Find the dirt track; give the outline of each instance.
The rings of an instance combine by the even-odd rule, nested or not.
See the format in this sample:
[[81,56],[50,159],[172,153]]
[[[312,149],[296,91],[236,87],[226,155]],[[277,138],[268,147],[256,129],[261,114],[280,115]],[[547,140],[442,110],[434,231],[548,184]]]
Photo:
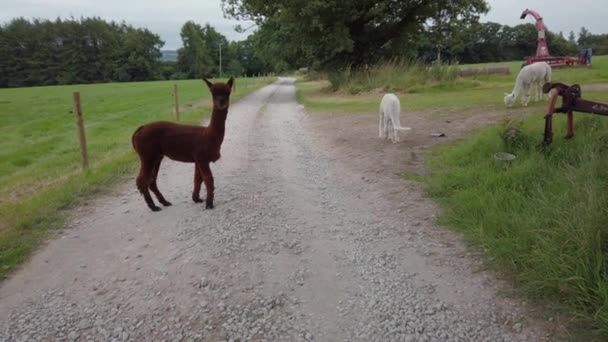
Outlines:
[[132,181],[117,188],[115,192],[74,211],[69,229],[42,249],[35,257],[0,288],[0,341],[38,340],[153,341],[203,340],[366,341],[541,341],[547,336],[542,324],[530,318],[525,305],[496,293],[506,287],[488,273],[479,271],[480,261],[468,251],[457,236],[433,225],[436,208],[422,196],[417,187],[402,180],[395,174],[417,160],[414,138],[395,145],[377,139],[376,117],[360,116],[346,120],[337,117],[323,118],[307,115],[295,101],[293,81],[284,79],[231,105],[221,160],[211,167],[216,178],[216,210],[206,210],[190,200],[193,165],[165,161],[161,167],[158,185],[173,206],[156,213],[149,212]]

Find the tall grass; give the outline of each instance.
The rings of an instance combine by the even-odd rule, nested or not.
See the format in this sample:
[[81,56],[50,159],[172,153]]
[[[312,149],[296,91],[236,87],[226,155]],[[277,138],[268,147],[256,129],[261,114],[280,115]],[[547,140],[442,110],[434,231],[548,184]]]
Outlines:
[[376,89],[381,89],[384,91],[397,91],[409,93],[418,91],[423,88],[435,85],[448,85],[456,81],[458,74],[458,67],[445,64],[437,64],[429,65],[414,61],[408,61],[392,60],[372,66],[366,69],[360,69],[351,71],[337,72],[328,74],[328,79],[330,82],[332,90],[344,90],[351,94],[355,94]]
[[[503,128],[495,128],[483,131],[454,146],[443,147],[436,151],[430,163],[432,172],[427,181],[430,194],[443,205],[443,213],[439,221],[462,232],[470,240],[482,246],[501,267],[507,266],[531,296],[556,300],[572,309],[581,317],[591,322],[600,339],[608,338],[608,157],[608,118],[577,114],[576,119],[576,136],[571,141],[558,138],[566,132],[562,118],[557,125],[555,143],[547,150],[536,148],[543,128],[543,120],[535,120],[523,126],[521,134],[502,136]],[[493,156],[498,150],[516,154],[517,159],[508,165],[494,160]]]

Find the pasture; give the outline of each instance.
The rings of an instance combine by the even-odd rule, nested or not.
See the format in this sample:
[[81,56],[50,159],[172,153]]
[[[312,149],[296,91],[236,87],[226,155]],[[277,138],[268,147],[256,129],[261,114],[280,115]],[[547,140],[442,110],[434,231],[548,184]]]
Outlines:
[[[416,111],[428,109],[457,110],[476,110],[480,108],[487,110],[504,108],[502,100],[504,92],[511,92],[522,61],[501,63],[483,64],[479,66],[501,65],[510,66],[511,75],[485,75],[462,78],[456,77],[455,67],[431,68],[422,72],[420,66],[401,65],[390,63],[373,68],[368,74],[358,73],[342,84],[337,92],[328,92],[329,82],[325,80],[301,81],[298,88],[299,99],[310,111],[329,112],[374,112],[378,107],[380,94],[387,92],[397,92],[406,111]],[[608,56],[593,57],[593,68],[553,69],[553,80],[565,83],[595,84],[608,82]],[[464,69],[475,65],[462,65]],[[592,96],[592,92],[584,92]],[[593,92],[599,95],[603,92]]]
[[[540,300],[568,313],[567,317],[582,318],[584,340],[603,339],[608,335],[608,231],[606,224],[608,220],[608,117],[579,113],[574,114],[575,137],[566,141],[565,115],[557,115],[554,119],[554,142],[549,149],[538,149],[542,138],[547,102],[531,103],[528,109],[521,108],[519,97],[515,108],[504,108],[503,93],[511,91],[520,63],[513,61],[511,76],[482,76],[436,82],[410,84],[397,81],[414,77],[405,71],[400,74],[383,71],[382,67],[375,71],[379,79],[356,76],[336,92],[327,91],[328,81],[301,81],[299,87],[299,99],[317,115],[341,115],[376,118],[383,91],[397,91],[402,107],[401,123],[414,129],[401,147],[402,153],[408,155],[420,145],[425,145],[424,172],[420,173],[404,170],[404,177],[423,185],[428,195],[441,205],[440,223],[461,233],[488,256],[488,264],[496,268],[534,300]],[[553,71],[553,82],[583,84],[583,98],[608,103],[608,56],[594,57],[594,68],[558,69]],[[446,133],[456,136],[449,144],[416,140],[438,127],[444,128],[466,122],[473,124],[481,120],[487,121],[461,133],[456,129]],[[508,164],[495,161],[494,156],[498,151],[516,154],[516,160]],[[522,132],[510,140],[501,137],[506,128],[514,125]],[[553,309],[540,315],[551,320],[559,316]],[[353,88],[366,90],[356,94],[350,93]],[[592,331],[594,336],[585,335]]]
[[[133,176],[136,157],[131,145],[131,134],[141,124],[156,120],[174,120],[173,84],[177,82],[181,107],[180,122],[199,123],[210,111],[209,91],[201,80],[131,83],[116,83],[8,89],[0,89],[0,196],[0,278],[24,260],[47,235],[50,229],[60,227],[63,217],[61,210],[70,206],[98,191],[103,190],[106,185],[129,176]],[[87,137],[90,168],[86,173],[81,170],[79,147],[74,115],[72,111],[72,91],[80,91]],[[244,78],[236,80],[236,91],[231,98],[233,102],[248,93],[268,83],[265,79]]]

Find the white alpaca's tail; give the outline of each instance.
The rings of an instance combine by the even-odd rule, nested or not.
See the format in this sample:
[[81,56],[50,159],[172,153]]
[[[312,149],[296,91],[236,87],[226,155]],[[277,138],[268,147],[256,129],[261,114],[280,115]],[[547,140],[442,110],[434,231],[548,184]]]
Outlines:
[[398,127],[394,127],[395,130],[406,131],[411,130],[411,127],[404,127],[400,126]]
[[[394,122],[392,122],[395,130],[403,131],[407,131],[412,129],[409,127],[405,127],[401,126],[400,119],[400,118],[398,115],[393,118],[394,120]],[[400,108],[399,109],[400,111]]]

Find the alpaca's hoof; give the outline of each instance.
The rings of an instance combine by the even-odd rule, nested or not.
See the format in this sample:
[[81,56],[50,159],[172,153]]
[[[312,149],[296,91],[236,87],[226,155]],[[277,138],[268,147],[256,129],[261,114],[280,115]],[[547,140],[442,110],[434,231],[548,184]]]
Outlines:
[[172,203],[170,202],[165,200],[164,202],[161,202],[162,205],[167,207],[172,205]]
[[151,206],[150,209],[154,212],[162,211],[161,210],[161,208],[157,206]]
[[205,201],[203,200],[199,197],[194,197],[192,198],[193,202],[198,203],[202,203]]
[[206,204],[206,209],[213,209],[214,207],[213,203],[212,203],[208,201]]

